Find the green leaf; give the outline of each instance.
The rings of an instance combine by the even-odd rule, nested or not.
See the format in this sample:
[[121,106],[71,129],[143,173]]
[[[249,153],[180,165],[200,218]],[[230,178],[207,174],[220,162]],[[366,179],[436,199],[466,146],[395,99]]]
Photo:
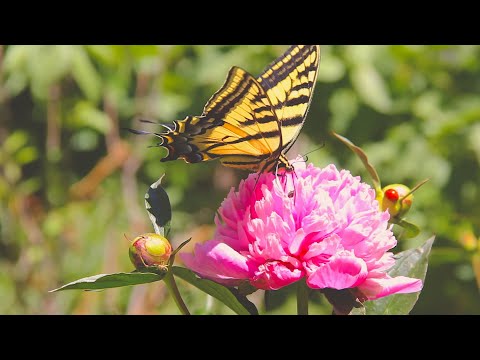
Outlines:
[[20,130],[16,130],[6,138],[3,142],[2,146],[8,154],[13,154],[23,147],[28,143],[29,139],[29,135],[25,132]]
[[164,175],[162,175],[159,180],[152,184],[145,196],[145,205],[148,212],[156,233],[168,238],[172,213],[168,195],[160,185]]
[[103,289],[127,286],[149,283],[162,280],[165,274],[161,275],[155,273],[145,272],[133,272],[129,273],[100,274],[84,278],[71,282],[49,292],[53,292],[76,289],[89,290],[99,290]]
[[377,111],[381,113],[388,113],[392,107],[392,99],[390,98],[389,91],[387,84],[383,78],[372,64],[358,64],[351,72],[351,79],[353,87],[366,104],[370,106]]
[[107,114],[100,110],[96,108],[94,104],[88,101],[82,100],[76,103],[71,112],[71,118],[75,126],[82,128],[87,127],[94,129],[98,131],[103,134],[107,134],[111,129],[112,125],[110,119]]
[[72,60],[72,75],[75,80],[80,88],[88,99],[96,103],[100,98],[101,92],[101,81],[100,77],[83,47],[75,47],[75,55]]
[[373,183],[376,191],[381,191],[381,185],[379,177],[373,165],[371,165],[365,152],[359,147],[355,145],[348,139],[332,131],[332,135],[334,136],[351,149],[360,159],[369,173],[372,178]]
[[[428,260],[435,237],[433,236],[420,247],[404,251],[396,255],[396,263],[388,273],[391,277],[404,276],[421,279],[424,284],[428,266]],[[420,292],[415,293],[390,295],[374,301],[369,301],[365,302],[363,311],[368,315],[408,315],[413,308],[419,297]],[[362,312],[355,308],[350,314],[357,315]]]
[[420,231],[419,227],[402,219],[399,219],[391,218],[390,221],[395,224],[396,224],[400,226],[405,230],[401,233],[401,237],[405,239],[408,239],[416,237],[420,232]]
[[194,286],[215,298],[219,300],[236,313],[240,315],[258,315],[258,311],[253,303],[250,302],[246,297],[241,295],[236,289],[231,289],[210,280],[200,278],[190,270],[182,267],[173,266],[172,270],[174,275],[179,277]]
[[86,48],[90,55],[96,60],[98,60],[108,67],[115,68],[121,60],[119,57],[118,45],[86,45]]

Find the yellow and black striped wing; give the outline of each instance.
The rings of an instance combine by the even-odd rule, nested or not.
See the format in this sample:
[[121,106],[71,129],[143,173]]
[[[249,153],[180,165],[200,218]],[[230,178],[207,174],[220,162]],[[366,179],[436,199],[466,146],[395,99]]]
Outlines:
[[317,77],[320,54],[320,45],[296,45],[290,47],[283,55],[269,65],[261,75],[257,79],[264,89],[267,95],[276,115],[276,119],[280,124],[282,135],[282,152],[286,152],[297,138],[305,120],[311,101]]
[[245,71],[237,67],[232,67],[222,88],[215,93],[204,107],[204,113],[200,116],[189,116],[181,121],[174,121],[175,129],[163,134],[156,134],[162,138],[160,145],[167,148],[170,154],[161,161],[168,161],[181,158],[190,163],[194,163],[219,158],[224,165],[253,171],[261,170],[266,161],[278,157],[281,144],[280,128],[268,96],[257,80]]

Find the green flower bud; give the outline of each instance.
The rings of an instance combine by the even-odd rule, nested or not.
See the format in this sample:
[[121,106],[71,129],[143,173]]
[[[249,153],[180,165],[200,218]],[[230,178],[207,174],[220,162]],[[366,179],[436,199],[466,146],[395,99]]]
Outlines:
[[154,233],[148,233],[136,237],[131,243],[129,250],[129,256],[133,264],[137,270],[153,266],[164,268],[166,267],[170,258],[172,252],[172,248],[168,240],[162,236]]
[[379,201],[380,207],[382,211],[388,210],[391,216],[401,218],[410,208],[412,204],[413,200],[413,193],[404,198],[404,196],[411,192],[411,189],[406,186],[402,184],[390,184],[392,185],[385,186],[382,190],[382,192],[377,194],[377,200]]

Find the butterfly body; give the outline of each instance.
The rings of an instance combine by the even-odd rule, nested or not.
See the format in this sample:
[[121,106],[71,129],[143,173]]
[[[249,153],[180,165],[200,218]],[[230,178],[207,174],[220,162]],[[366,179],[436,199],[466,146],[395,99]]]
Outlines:
[[[183,120],[173,121],[173,128],[167,126],[167,132],[154,134],[162,139],[158,145],[168,149],[168,154],[161,162],[182,159],[188,163],[195,163],[218,159],[226,166],[256,172],[266,172],[281,168],[292,169],[285,155],[298,136],[308,111],[317,75],[320,50],[319,45],[298,45],[291,47],[281,56],[269,65],[257,79],[239,67],[232,67],[222,88],[215,93],[205,106],[201,116],[188,116]],[[133,131],[137,134],[147,132]]]

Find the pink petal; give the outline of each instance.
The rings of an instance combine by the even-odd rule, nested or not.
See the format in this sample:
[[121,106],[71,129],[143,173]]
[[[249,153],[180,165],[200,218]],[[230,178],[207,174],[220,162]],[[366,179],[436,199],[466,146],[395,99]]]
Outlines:
[[355,287],[363,282],[368,274],[365,262],[361,259],[357,258],[351,253],[347,251],[341,251],[331,258],[330,261],[319,266],[307,279],[307,284],[312,288],[316,288],[321,289],[325,288],[342,289]]
[[245,279],[249,278],[255,268],[255,266],[249,259],[225,244],[213,240],[208,241],[203,244],[196,244],[194,254],[186,253],[180,253],[180,256],[186,267],[203,277],[211,279],[224,284],[234,284],[240,279]]
[[297,281],[304,276],[304,270],[297,269],[280,262],[274,261],[272,262],[268,262],[259,266],[257,272],[256,270],[255,275],[251,280],[251,284],[258,288],[266,290],[276,290]]
[[369,300],[377,299],[386,296],[398,293],[408,293],[417,292],[421,290],[423,286],[422,280],[401,276],[393,278],[385,274],[385,278],[367,278],[358,288],[363,294],[367,296]]
[[322,240],[323,241],[312,243],[308,248],[308,252],[307,250],[302,259],[307,260],[313,259],[321,263],[325,262],[332,256],[343,249],[340,242],[340,237],[336,234],[331,234],[331,235]]

